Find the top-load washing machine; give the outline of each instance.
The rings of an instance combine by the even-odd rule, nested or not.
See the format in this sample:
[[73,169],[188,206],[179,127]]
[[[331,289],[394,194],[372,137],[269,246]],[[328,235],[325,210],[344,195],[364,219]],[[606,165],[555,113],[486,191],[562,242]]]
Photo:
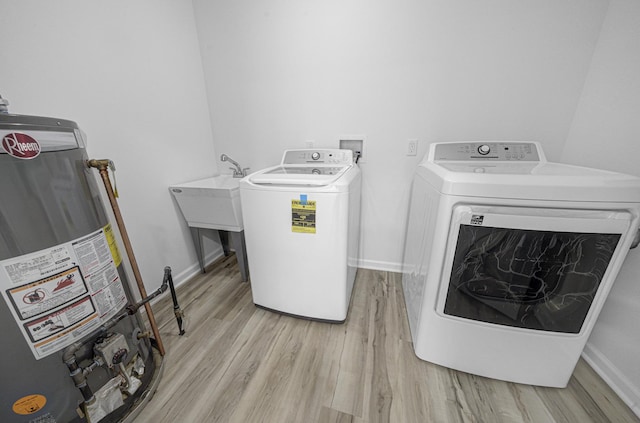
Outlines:
[[609,291],[638,230],[640,210],[640,179],[629,175],[569,165],[547,162],[539,144],[528,142],[457,142],[432,144],[428,155],[417,169],[413,182],[403,265],[403,288],[415,353],[421,359],[462,371],[513,382],[556,387],[566,386]]
[[286,150],[280,165],[256,172],[240,180],[240,192],[253,300],[256,305],[271,310],[306,318],[342,323],[346,318],[357,269],[361,186],[361,174],[350,150],[327,149],[315,150]]

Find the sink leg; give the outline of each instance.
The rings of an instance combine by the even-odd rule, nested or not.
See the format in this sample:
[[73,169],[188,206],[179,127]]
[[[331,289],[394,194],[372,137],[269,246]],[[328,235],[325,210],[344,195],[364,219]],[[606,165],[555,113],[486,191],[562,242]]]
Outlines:
[[241,275],[241,279],[244,283],[248,281],[248,275],[249,271],[246,251],[246,247],[244,235],[244,231],[238,232],[229,232],[235,252]]
[[205,273],[204,261],[204,257],[201,233],[199,228],[195,227],[189,227],[192,236],[197,256],[200,266],[202,273]]
[[225,257],[229,256],[230,252],[229,243],[229,232],[225,230],[218,230],[218,232],[222,248],[223,248],[223,252]]

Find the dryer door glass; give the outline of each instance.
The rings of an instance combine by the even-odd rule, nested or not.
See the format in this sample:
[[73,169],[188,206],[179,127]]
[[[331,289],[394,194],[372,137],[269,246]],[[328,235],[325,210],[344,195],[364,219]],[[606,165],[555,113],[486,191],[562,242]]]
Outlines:
[[564,333],[579,333],[594,301],[621,238],[621,233],[590,233],[554,230],[539,230],[485,225],[487,216],[474,214],[469,224],[459,223],[457,237],[443,312],[447,315],[507,326]]

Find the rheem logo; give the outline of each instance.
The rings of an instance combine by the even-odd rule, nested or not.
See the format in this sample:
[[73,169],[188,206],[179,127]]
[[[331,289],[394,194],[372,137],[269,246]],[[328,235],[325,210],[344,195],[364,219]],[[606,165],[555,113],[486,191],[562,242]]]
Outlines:
[[40,154],[41,150],[40,144],[33,138],[27,134],[19,133],[11,133],[3,137],[2,144],[3,149],[11,156],[21,159],[32,159],[36,157]]

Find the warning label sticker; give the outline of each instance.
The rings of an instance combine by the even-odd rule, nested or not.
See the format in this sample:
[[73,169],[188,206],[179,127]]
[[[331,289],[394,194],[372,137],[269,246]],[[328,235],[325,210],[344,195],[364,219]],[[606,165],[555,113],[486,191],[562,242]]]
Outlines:
[[33,394],[21,398],[14,402],[12,409],[15,414],[25,415],[32,414],[42,409],[45,405],[47,401],[45,396],[38,394]]
[[116,265],[121,259],[114,246],[110,225],[78,239],[40,251],[0,261],[0,291],[37,360],[60,350],[83,337],[115,315],[126,305],[127,299]]
[[45,278],[35,282],[26,284],[14,289],[9,289],[7,293],[15,308],[18,312],[20,320],[24,320],[36,316],[54,309],[63,304],[88,292],[88,290],[85,284],[77,266],[73,268],[59,273],[51,277]]
[[91,302],[89,297],[84,297],[77,302],[44,317],[31,321],[24,325],[30,337],[33,342],[42,340],[60,332],[63,330],[72,326],[76,323],[94,314],[95,310]]
[[316,201],[296,200],[292,200],[292,232],[315,234],[316,232]]
[[120,265],[122,261],[122,259],[118,249],[116,241],[111,225],[106,225],[104,231],[111,253],[116,267]]

